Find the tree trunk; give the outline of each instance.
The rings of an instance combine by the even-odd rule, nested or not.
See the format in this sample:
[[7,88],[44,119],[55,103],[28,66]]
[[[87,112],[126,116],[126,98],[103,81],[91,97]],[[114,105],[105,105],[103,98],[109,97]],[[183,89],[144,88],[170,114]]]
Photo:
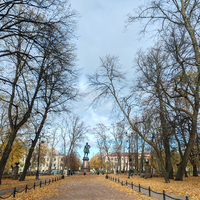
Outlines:
[[161,169],[160,160],[158,156],[157,155],[158,166],[158,170],[160,173]]
[[11,153],[13,143],[16,136],[17,131],[16,130],[12,132],[11,131],[10,136],[8,142],[3,153],[2,157],[0,161],[0,185],[1,183],[2,176],[7,162],[7,161],[9,157],[10,151]]
[[51,173],[52,165],[53,151],[53,147],[51,150],[50,159],[49,157],[50,161],[49,159],[48,173]]
[[160,116],[161,124],[163,135],[163,139],[165,151],[166,159],[165,158],[166,164],[166,169],[169,179],[174,179],[173,176],[173,168],[171,162],[171,155],[170,150],[169,137],[170,135],[167,129],[166,120],[164,113],[165,111],[163,103],[162,94],[161,96],[160,90],[158,86],[159,86],[159,81],[158,79],[157,90],[160,106]]
[[121,173],[121,153],[120,151],[119,162],[119,167],[120,165],[119,173]]
[[163,175],[165,179],[166,184],[167,183],[170,183],[168,174],[167,173],[164,166],[164,163],[165,162],[161,161],[161,166]]
[[197,166],[195,162],[193,165],[193,176],[198,176]]
[[32,141],[32,144],[29,150],[29,152],[26,159],[24,168],[23,169],[22,176],[21,174],[20,181],[24,181],[26,176],[27,171],[30,165],[30,161],[32,157],[32,153],[34,152],[34,149],[38,139],[38,138],[39,137],[35,138],[36,139]]
[[136,154],[135,158],[136,166],[136,171],[138,174],[138,164],[139,166],[138,159],[138,135],[136,132]]
[[166,162],[166,170],[169,177],[169,179],[174,179],[173,176],[173,168],[171,162],[171,157],[169,143],[169,139],[167,142],[166,140],[166,144],[164,141],[165,145],[165,150],[166,160],[165,158]]
[[47,117],[48,109],[48,105],[45,110],[45,112],[43,116],[42,120],[38,129],[35,135],[35,139],[32,142],[31,149],[30,147],[29,152],[25,162],[25,164],[22,175],[20,178],[20,181],[24,181],[26,176],[27,171],[30,165],[30,161],[32,157],[32,154],[39,138],[41,132],[44,124]]
[[188,175],[186,169],[185,171],[185,177],[189,178],[188,177]]
[[185,152],[183,156],[183,158],[178,169],[177,176],[176,174],[176,178],[175,180],[179,181],[183,181],[183,176],[185,172],[185,167],[186,169],[187,164],[191,151],[192,150],[194,141],[197,128],[197,116],[195,120],[193,117],[192,128],[190,135],[189,141],[186,148]]
[[131,120],[123,108],[115,95],[114,96],[114,97],[117,103],[125,116],[127,118],[128,122],[130,125],[132,129],[133,130],[137,132],[144,140],[145,141],[154,148],[157,154],[160,159],[162,171],[164,176],[165,180],[166,183],[170,183],[169,178],[167,174],[166,170],[164,166],[164,162],[161,154],[158,148],[154,143],[150,141],[142,134],[141,133],[135,126],[132,122]]
[[143,142],[142,145],[142,150],[140,162],[140,170],[143,174],[143,168],[144,156],[144,152],[145,142]]

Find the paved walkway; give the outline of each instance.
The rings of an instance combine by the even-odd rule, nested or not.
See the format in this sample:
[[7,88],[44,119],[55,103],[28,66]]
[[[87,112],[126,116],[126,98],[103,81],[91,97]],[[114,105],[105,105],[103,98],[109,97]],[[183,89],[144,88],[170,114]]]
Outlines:
[[75,181],[71,181],[62,185],[61,185],[56,189],[62,190],[62,194],[58,196],[54,196],[50,198],[45,198],[42,200],[63,200],[67,199],[67,200],[71,199],[76,200],[111,200],[122,199],[131,200],[136,199],[125,191],[120,191],[118,188],[110,187],[108,182],[103,181],[99,181],[96,179],[97,175],[88,179],[88,177],[84,176]]

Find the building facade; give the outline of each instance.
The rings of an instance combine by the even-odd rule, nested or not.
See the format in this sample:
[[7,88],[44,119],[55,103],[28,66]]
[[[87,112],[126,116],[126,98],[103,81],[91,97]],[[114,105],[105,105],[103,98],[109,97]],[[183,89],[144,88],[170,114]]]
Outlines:
[[[117,168],[117,170],[126,171],[132,170],[134,171],[136,167],[136,154],[134,153],[130,153],[130,154],[126,152],[124,153],[118,154],[120,153],[113,153],[109,152],[108,154],[106,153],[101,154],[102,160],[105,166],[104,167],[109,170],[110,169],[111,171],[115,169],[113,168]],[[144,161],[150,160],[151,154],[149,153],[144,153]],[[138,153],[138,162],[141,158],[141,153]],[[121,169],[120,167],[121,164]],[[144,168],[143,169],[144,171]]]
[[[56,168],[58,170],[62,170],[63,163],[64,159],[64,155],[62,154],[58,151],[57,151],[53,154],[52,158],[52,162],[51,169],[55,169]],[[50,154],[46,154],[45,156],[41,156],[40,159],[39,163],[40,163],[39,167],[39,171],[42,172],[47,172],[50,164],[50,158],[51,158]],[[38,159],[34,160],[31,160],[31,164],[29,168],[29,171],[36,171],[37,169],[38,163]],[[26,156],[22,156],[24,157],[19,161],[20,163],[19,168],[20,172],[22,172],[25,164],[26,158]]]

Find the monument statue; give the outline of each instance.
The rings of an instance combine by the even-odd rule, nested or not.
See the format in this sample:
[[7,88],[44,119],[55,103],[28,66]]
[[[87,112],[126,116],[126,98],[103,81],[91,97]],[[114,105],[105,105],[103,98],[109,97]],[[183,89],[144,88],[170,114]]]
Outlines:
[[84,148],[84,157],[88,156],[90,147],[92,146],[88,145],[88,144],[87,142]]
[[88,144],[87,142],[84,148],[84,152],[83,163],[81,168],[81,172],[85,175],[87,174],[85,173],[90,173],[89,158],[88,156],[90,147],[92,146],[88,145]]

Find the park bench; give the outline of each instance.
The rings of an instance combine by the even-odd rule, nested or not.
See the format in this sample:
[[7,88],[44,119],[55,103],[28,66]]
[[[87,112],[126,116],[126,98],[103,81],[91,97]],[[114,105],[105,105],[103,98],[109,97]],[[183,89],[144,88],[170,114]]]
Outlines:
[[140,176],[142,174],[140,173],[133,173],[134,176]]
[[2,179],[12,179],[12,175],[4,175],[3,174]]
[[152,174],[152,177],[163,177],[163,174],[161,173],[155,173],[157,174]]
[[[52,173],[39,173],[40,176],[47,176],[52,175]],[[26,176],[36,176],[36,173],[27,173]]]

